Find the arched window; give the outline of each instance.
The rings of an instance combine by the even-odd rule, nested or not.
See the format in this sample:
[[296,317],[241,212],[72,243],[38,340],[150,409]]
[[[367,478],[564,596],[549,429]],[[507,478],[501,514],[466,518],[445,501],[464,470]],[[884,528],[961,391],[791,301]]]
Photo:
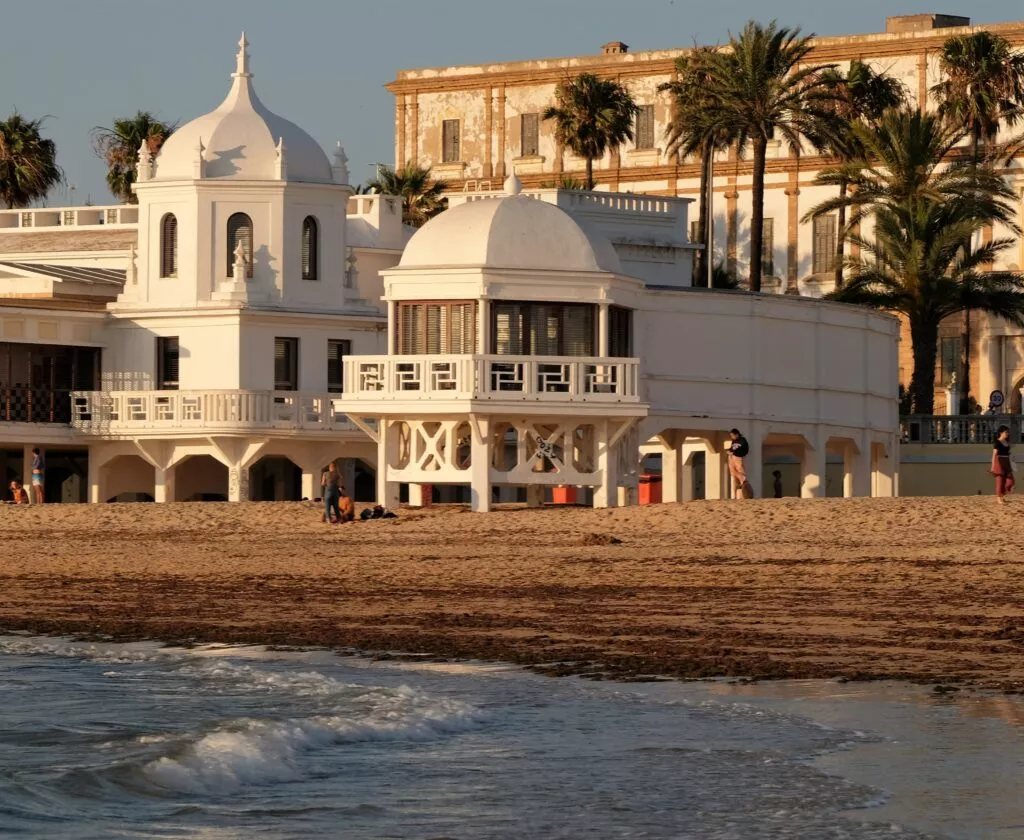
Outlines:
[[302,279],[309,280],[318,280],[318,222],[313,216],[308,216],[303,220],[302,227],[301,256],[302,262]]
[[162,218],[160,228],[160,277],[177,277],[177,223],[175,215],[167,212]]
[[250,217],[244,213],[235,213],[230,216],[227,222],[227,275],[232,276],[235,259],[235,252],[239,243],[243,246],[247,264],[247,276],[251,278],[253,274],[253,229]]

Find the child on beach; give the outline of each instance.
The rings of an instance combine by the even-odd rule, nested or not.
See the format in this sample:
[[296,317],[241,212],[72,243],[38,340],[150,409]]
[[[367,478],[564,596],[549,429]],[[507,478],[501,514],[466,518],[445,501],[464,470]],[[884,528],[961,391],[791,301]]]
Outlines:
[[1005,502],[1005,495],[1011,493],[1015,485],[1009,440],[1009,426],[1001,425],[998,429],[993,451],[990,471],[995,477],[995,490],[997,501],[1001,504]]
[[20,480],[13,480],[10,484],[10,488],[12,495],[12,503],[19,505],[29,505],[29,499],[28,494]]

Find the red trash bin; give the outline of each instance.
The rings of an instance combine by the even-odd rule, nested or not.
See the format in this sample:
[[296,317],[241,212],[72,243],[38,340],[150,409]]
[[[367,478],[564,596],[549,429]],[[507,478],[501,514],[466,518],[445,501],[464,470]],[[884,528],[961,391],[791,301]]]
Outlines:
[[573,486],[560,485],[552,488],[552,498],[553,504],[560,505],[572,505],[576,504],[577,496],[577,488]]
[[662,476],[658,474],[642,474],[639,478],[639,504],[644,505],[661,503],[662,499]]

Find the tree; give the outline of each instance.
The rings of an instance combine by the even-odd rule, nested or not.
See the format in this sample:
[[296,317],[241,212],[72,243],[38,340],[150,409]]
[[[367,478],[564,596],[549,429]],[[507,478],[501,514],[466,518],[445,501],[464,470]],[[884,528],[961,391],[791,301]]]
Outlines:
[[677,58],[675,64],[677,79],[659,86],[659,91],[669,92],[672,97],[672,113],[666,132],[668,153],[683,157],[697,153],[701,159],[700,191],[696,239],[704,248],[698,253],[694,281],[695,286],[708,286],[708,261],[712,258],[709,219],[708,185],[713,180],[713,157],[716,151],[727,148],[735,138],[728,124],[723,121],[721,113],[709,109],[707,96],[708,74],[704,65],[714,48],[697,48],[689,55]]
[[562,173],[557,179],[545,182],[541,184],[541,188],[553,188],[570,191],[581,191],[587,189],[586,184],[581,180],[571,175]]
[[443,195],[448,186],[447,182],[440,180],[431,180],[431,171],[429,167],[420,167],[408,161],[400,171],[388,166],[380,166],[376,177],[367,183],[368,189],[381,193],[401,197],[403,204],[403,223],[419,228],[430,219],[446,209],[447,202]]
[[27,120],[16,111],[5,120],[0,122],[0,199],[8,209],[27,206],[32,202],[46,196],[49,191],[63,180],[63,173],[56,162],[56,146],[52,140],[43,138],[39,132],[44,119]]
[[[854,59],[845,74],[831,67],[823,72],[822,77],[832,88],[837,98],[824,106],[839,120],[840,130],[828,132],[827,149],[844,163],[852,162],[863,154],[863,148],[852,128],[855,123],[875,124],[887,110],[903,105],[906,99],[905,87],[898,80],[876,71],[869,65]],[[845,239],[841,234],[838,238],[834,282],[836,290],[843,285]],[[846,225],[846,203],[841,203],[838,208],[838,230],[843,231]],[[845,199],[848,189],[848,181],[842,177],[838,185],[840,198]]]
[[586,161],[586,189],[594,189],[593,161],[603,156],[608,149],[617,147],[627,140],[633,140],[633,123],[639,109],[627,89],[616,81],[603,79],[587,72],[563,81],[556,89],[556,105],[546,108],[542,116],[544,120],[554,120],[556,141]]
[[[1014,52],[1008,41],[987,31],[980,31],[967,35],[954,36],[946,40],[939,55],[939,66],[944,79],[931,89],[932,96],[937,100],[939,115],[951,125],[967,128],[971,144],[971,160],[976,167],[979,163],[981,145],[995,142],[1001,125],[1014,126],[1022,115],[1021,105],[1024,100],[1024,55]],[[971,375],[970,357],[971,329],[970,308],[963,312],[960,361],[965,407],[970,393]],[[969,249],[972,243],[965,241],[964,247]]]
[[111,193],[120,201],[126,203],[138,203],[131,187],[135,181],[140,148],[145,143],[151,155],[156,155],[165,141],[176,129],[177,125],[160,121],[149,112],[138,111],[134,117],[115,119],[112,127],[95,127],[92,132],[94,148],[98,157],[106,162],[108,169],[106,179]]
[[753,152],[749,287],[753,292],[760,292],[762,268],[761,260],[764,208],[764,184],[767,143],[778,135],[786,142],[792,154],[799,155],[804,141],[821,150],[835,123],[833,111],[829,107],[836,97],[827,79],[822,78],[823,71],[833,65],[805,64],[812,49],[811,36],[799,37],[799,29],[779,28],[774,21],[766,26],[750,20],[739,36],[730,36],[729,50],[711,52],[704,63],[707,73],[707,108],[710,118],[732,130],[741,151],[749,143]]
[[[1012,191],[1003,178],[989,167],[976,167],[965,161],[949,160],[950,152],[968,136],[965,128],[947,125],[937,116],[906,108],[887,111],[875,126],[856,124],[852,127],[863,150],[859,160],[820,172],[816,179],[817,184],[835,186],[846,177],[854,194],[827,200],[811,211],[815,215],[843,205],[852,208],[851,219],[841,235],[861,249],[861,256],[846,258],[845,265],[853,273],[846,285],[830,294],[834,300],[864,304],[904,315],[911,330],[914,363],[909,396],[913,413],[932,414],[934,406],[934,382],[940,321],[971,306],[1024,326],[1024,276],[1016,272],[983,270],[1014,240],[997,239],[971,253],[964,250],[961,243],[987,225],[998,222],[1017,232]],[[854,231],[867,217],[874,221],[871,237]]]

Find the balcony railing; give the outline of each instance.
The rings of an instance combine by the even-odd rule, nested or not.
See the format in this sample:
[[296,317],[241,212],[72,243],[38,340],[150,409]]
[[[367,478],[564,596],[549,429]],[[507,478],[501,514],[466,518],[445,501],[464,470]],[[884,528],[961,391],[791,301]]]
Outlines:
[[71,390],[65,390],[24,386],[14,386],[0,385],[0,422],[43,423],[67,424],[71,418]]
[[393,355],[349,357],[345,363],[346,397],[398,400],[407,399],[454,399],[616,403],[639,402],[639,361],[634,358],[609,358],[488,355]]
[[341,394],[314,394],[294,392],[243,390],[107,391],[75,392],[71,394],[71,425],[84,433],[102,434],[165,429],[169,431],[253,430],[355,431],[356,427],[343,412]]
[[992,444],[996,438],[998,428],[1003,425],[1009,426],[1010,432],[1010,441],[1016,443],[1024,443],[1024,415],[913,415],[901,418],[901,439],[906,443],[949,444]]

